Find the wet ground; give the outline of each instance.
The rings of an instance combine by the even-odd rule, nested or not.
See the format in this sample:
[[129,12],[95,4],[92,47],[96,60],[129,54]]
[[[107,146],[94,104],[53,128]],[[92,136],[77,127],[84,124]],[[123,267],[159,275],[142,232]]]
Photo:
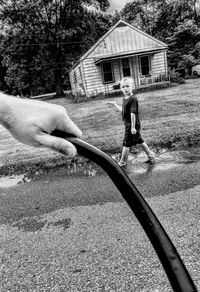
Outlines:
[[[143,178],[143,179],[152,177],[153,178],[163,173],[167,174],[168,171],[172,170],[172,171],[187,167],[190,164],[197,165],[200,161],[200,154],[184,150],[174,151],[170,151],[165,149],[154,150],[156,158],[156,163],[153,165],[146,163],[147,158],[144,152],[135,150],[129,155],[127,166],[123,167],[123,168],[127,175],[137,180]],[[64,168],[65,175],[74,177],[82,175],[82,176],[91,177],[102,174],[102,170],[95,164],[90,161],[83,158],[79,159],[68,164]],[[40,170],[33,173],[28,173],[17,175],[5,176],[0,178],[0,188],[8,188],[23,183],[25,183],[36,180],[47,172]],[[120,152],[110,156],[117,161],[120,159]]]
[[[131,291],[140,292],[154,291],[171,292],[170,285],[153,249],[143,230],[118,191],[107,175],[98,166],[83,159],[59,169],[46,172],[41,170],[31,174],[1,178],[0,193],[0,259],[1,263],[0,284],[0,291],[4,292],[39,291],[67,291],[79,292],[108,291],[127,292]],[[186,151],[169,151],[163,150],[156,153],[156,164],[152,166],[145,163],[146,157],[140,152],[130,155],[128,164],[125,171],[144,196],[172,239],[197,285],[199,286],[199,272],[200,268],[199,255],[199,224],[200,212],[199,208],[200,200],[199,194],[200,168],[199,155]]]
[[[0,222],[13,222],[25,216],[41,215],[63,207],[88,206],[110,202],[121,202],[124,200],[122,196],[107,174],[97,165],[83,158],[82,158],[63,167],[46,172],[43,170],[16,176],[4,177],[0,177],[0,212],[2,219],[0,217]],[[164,149],[156,153],[156,161],[155,165],[150,165],[145,163],[146,157],[143,152],[138,152],[130,155],[127,166],[123,168],[133,183],[145,198],[164,196],[179,191],[185,191],[199,185],[200,179],[200,161],[199,153],[195,154],[188,151],[168,151]],[[116,154],[112,156],[116,161],[120,154]],[[26,220],[25,225],[29,224]]]

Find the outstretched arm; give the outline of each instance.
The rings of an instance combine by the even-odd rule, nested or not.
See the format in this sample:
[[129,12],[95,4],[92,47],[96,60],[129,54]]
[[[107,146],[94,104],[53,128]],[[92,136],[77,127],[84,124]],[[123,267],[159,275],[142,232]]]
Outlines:
[[122,112],[122,107],[118,105],[115,101],[111,101],[107,102],[107,103],[115,106],[118,110],[118,111]]
[[63,131],[67,134],[71,134],[77,137],[81,137],[82,134],[80,130],[69,117],[64,107],[58,105],[36,100],[23,99],[17,98],[3,94],[0,94],[0,122],[11,134],[17,140],[25,144],[36,147],[47,147],[61,153],[72,157],[77,154],[76,147],[68,141],[64,139],[53,136],[50,134],[55,130]]

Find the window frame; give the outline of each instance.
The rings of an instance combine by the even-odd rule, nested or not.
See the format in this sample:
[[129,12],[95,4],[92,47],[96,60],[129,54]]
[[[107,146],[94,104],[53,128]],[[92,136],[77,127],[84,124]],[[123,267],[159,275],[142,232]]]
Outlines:
[[[111,61],[105,61],[101,63],[101,68],[103,83],[104,84],[114,83],[115,82],[114,73],[113,66],[113,62]],[[104,71],[103,67],[103,63],[104,64],[106,63],[110,63],[111,67],[111,71]],[[105,75],[103,74],[108,73],[111,72],[112,74],[112,81],[105,81]]]
[[[129,57],[126,57],[121,59],[121,63],[122,73],[123,77],[131,77],[132,76],[131,73],[130,61]],[[130,75],[125,76],[124,73],[124,69],[127,69],[125,68],[129,68],[130,74]],[[126,66],[123,66],[123,60],[126,59],[128,60],[128,66],[124,67]]]
[[[140,69],[140,74],[144,76],[149,76],[150,75],[151,67],[150,59],[150,55],[149,54],[147,55],[143,55],[139,56],[140,63],[139,61]],[[149,74],[144,75],[146,74],[142,74],[142,69],[141,58],[143,58],[144,57],[148,57],[148,62]]]

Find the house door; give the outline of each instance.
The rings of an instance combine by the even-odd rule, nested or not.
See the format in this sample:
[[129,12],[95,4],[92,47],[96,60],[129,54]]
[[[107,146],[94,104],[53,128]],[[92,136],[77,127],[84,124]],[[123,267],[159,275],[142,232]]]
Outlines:
[[129,58],[123,58],[122,61],[122,71],[123,77],[127,77],[131,76],[131,72],[130,67]]
[[147,76],[151,73],[149,73],[150,69],[149,62],[149,56],[141,56],[140,59],[140,65],[141,73],[143,76]]

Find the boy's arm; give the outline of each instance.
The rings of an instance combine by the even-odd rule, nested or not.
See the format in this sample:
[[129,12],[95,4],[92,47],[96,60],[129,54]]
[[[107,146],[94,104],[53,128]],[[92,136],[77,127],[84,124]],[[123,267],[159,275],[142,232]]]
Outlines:
[[114,104],[118,111],[122,112],[122,107],[120,106],[115,102],[115,104]]
[[122,107],[118,105],[115,101],[111,101],[106,103],[111,104],[115,106],[118,110],[118,111],[122,112]]
[[136,122],[136,118],[134,113],[131,113],[131,132],[132,134],[136,134],[135,124]]

